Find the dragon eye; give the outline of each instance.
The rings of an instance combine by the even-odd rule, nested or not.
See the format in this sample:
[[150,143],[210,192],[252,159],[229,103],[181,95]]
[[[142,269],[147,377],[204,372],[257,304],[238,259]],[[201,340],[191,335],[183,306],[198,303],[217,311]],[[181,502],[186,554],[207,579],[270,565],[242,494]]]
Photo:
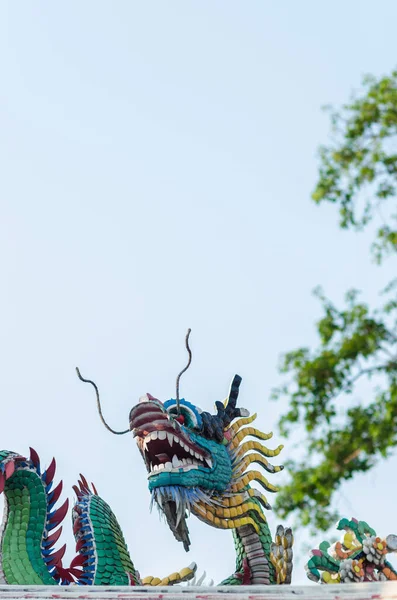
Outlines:
[[175,400],[172,399],[165,402],[164,407],[171,416],[179,423],[190,429],[196,429],[200,430],[202,426],[201,416],[198,408],[184,399],[181,399],[178,406]]

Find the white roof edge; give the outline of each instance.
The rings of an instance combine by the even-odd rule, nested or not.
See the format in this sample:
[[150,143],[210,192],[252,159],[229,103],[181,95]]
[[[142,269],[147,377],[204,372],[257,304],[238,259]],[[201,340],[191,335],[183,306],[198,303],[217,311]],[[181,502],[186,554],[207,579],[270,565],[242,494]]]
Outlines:
[[114,587],[100,586],[28,586],[0,585],[0,598],[33,600],[40,599],[59,599],[138,600],[226,600],[232,596],[234,600],[291,600],[295,597],[306,598],[310,600],[369,600],[390,599],[397,600],[397,582],[383,582],[379,583],[308,585],[241,586],[197,587],[181,586],[159,587],[139,586],[135,587],[127,586]]

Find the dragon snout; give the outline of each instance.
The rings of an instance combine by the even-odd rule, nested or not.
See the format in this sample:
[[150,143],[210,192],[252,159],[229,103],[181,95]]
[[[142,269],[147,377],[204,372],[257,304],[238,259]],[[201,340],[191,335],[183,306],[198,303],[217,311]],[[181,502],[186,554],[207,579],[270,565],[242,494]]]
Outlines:
[[141,397],[138,404],[131,409],[129,417],[130,429],[134,434],[134,436],[144,436],[154,430],[158,429],[158,425],[165,423],[169,418],[167,413],[164,408],[162,403],[149,394],[144,395],[146,396]]

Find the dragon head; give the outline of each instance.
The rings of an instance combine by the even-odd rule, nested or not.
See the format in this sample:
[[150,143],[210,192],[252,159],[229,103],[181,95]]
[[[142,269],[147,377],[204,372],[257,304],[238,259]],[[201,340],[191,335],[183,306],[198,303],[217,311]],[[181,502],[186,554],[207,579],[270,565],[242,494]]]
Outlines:
[[[184,399],[162,402],[148,394],[142,397],[137,405],[130,411],[130,426],[148,471],[149,488],[152,498],[164,515],[176,539],[183,542],[185,549],[189,549],[190,542],[186,519],[190,511],[206,522],[221,528],[233,528],[253,521],[248,512],[254,510],[263,515],[258,504],[270,508],[268,502],[260,492],[247,487],[250,480],[256,479],[269,491],[277,491],[258,471],[249,471],[253,476],[243,472],[250,462],[259,462],[270,472],[280,471],[281,467],[272,467],[264,457],[278,454],[282,446],[272,452],[258,442],[249,442],[240,445],[240,441],[247,435],[267,440],[272,434],[266,435],[251,427],[240,429],[244,425],[253,421],[256,415],[249,417],[249,411],[236,407],[241,377],[235,374],[226,402],[216,402],[217,415],[213,415],[200,409]],[[260,453],[245,455],[248,449],[258,449]]]
[[98,388],[94,382],[82,377],[78,368],[75,369],[80,380],[93,386],[96,392],[98,411],[103,424],[113,434],[122,435],[132,431],[148,471],[149,489],[152,495],[152,501],[165,516],[176,539],[183,542],[184,548],[188,551],[190,543],[186,519],[190,512],[206,523],[218,528],[231,529],[251,525],[260,534],[260,524],[266,521],[263,508],[269,509],[270,505],[263,494],[250,486],[250,481],[257,481],[266,491],[276,492],[277,488],[268,482],[260,471],[246,469],[251,464],[255,462],[272,474],[279,471],[284,467],[271,465],[266,458],[277,456],[283,447],[279,446],[274,450],[269,449],[259,441],[253,440],[243,441],[248,436],[263,440],[271,439],[272,433],[266,434],[249,425],[255,420],[256,415],[249,416],[249,412],[243,408],[236,408],[241,378],[238,374],[234,376],[227,398],[224,402],[216,401],[216,414],[207,413],[184,399],[179,399],[179,380],[190,364],[192,356],[188,341],[191,329],[187,333],[185,342],[189,357],[187,365],[177,376],[176,398],[163,402],[146,393],[131,410],[129,417],[129,429],[117,432],[108,425],[102,414]]

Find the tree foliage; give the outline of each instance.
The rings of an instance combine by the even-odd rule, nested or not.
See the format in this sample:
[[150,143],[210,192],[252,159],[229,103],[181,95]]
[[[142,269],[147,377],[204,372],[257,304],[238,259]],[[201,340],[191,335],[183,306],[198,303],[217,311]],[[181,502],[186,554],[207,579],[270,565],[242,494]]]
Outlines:
[[[298,458],[288,462],[290,479],[278,495],[275,508],[283,518],[294,514],[298,525],[309,526],[312,531],[327,529],[337,516],[332,509],[333,494],[344,481],[372,468],[381,457],[388,457],[397,443],[397,280],[390,283],[382,293],[382,302],[380,308],[372,309],[361,300],[356,290],[346,293],[345,306],[337,308],[319,288],[315,292],[321,303],[323,315],[316,325],[320,343],[316,349],[302,347],[283,355],[280,369],[286,382],[272,393],[275,399],[287,396],[289,403],[288,411],[280,418],[280,431],[287,436],[300,424],[305,430],[305,440],[300,440]],[[341,227],[358,231],[368,227],[375,233],[372,249],[379,265],[390,253],[396,258],[397,246],[397,75],[397,71],[378,80],[368,76],[364,81],[362,93],[338,112],[331,113],[332,143],[320,149],[319,177],[313,196],[315,203],[331,202],[338,207]],[[363,384],[365,388],[365,399],[359,399]]]
[[[317,204],[326,201],[339,205],[340,227],[361,230],[376,218],[382,223],[377,228],[373,249],[378,263],[388,253],[397,251],[397,214],[386,207],[386,216],[383,212],[385,201],[396,198],[397,169],[397,70],[388,77],[384,77],[378,80],[368,75],[364,80],[364,91],[359,97],[355,98],[339,112],[331,112],[332,133],[334,140],[332,144],[320,148],[320,160],[319,179],[312,197]],[[396,202],[393,206],[397,213]]]

